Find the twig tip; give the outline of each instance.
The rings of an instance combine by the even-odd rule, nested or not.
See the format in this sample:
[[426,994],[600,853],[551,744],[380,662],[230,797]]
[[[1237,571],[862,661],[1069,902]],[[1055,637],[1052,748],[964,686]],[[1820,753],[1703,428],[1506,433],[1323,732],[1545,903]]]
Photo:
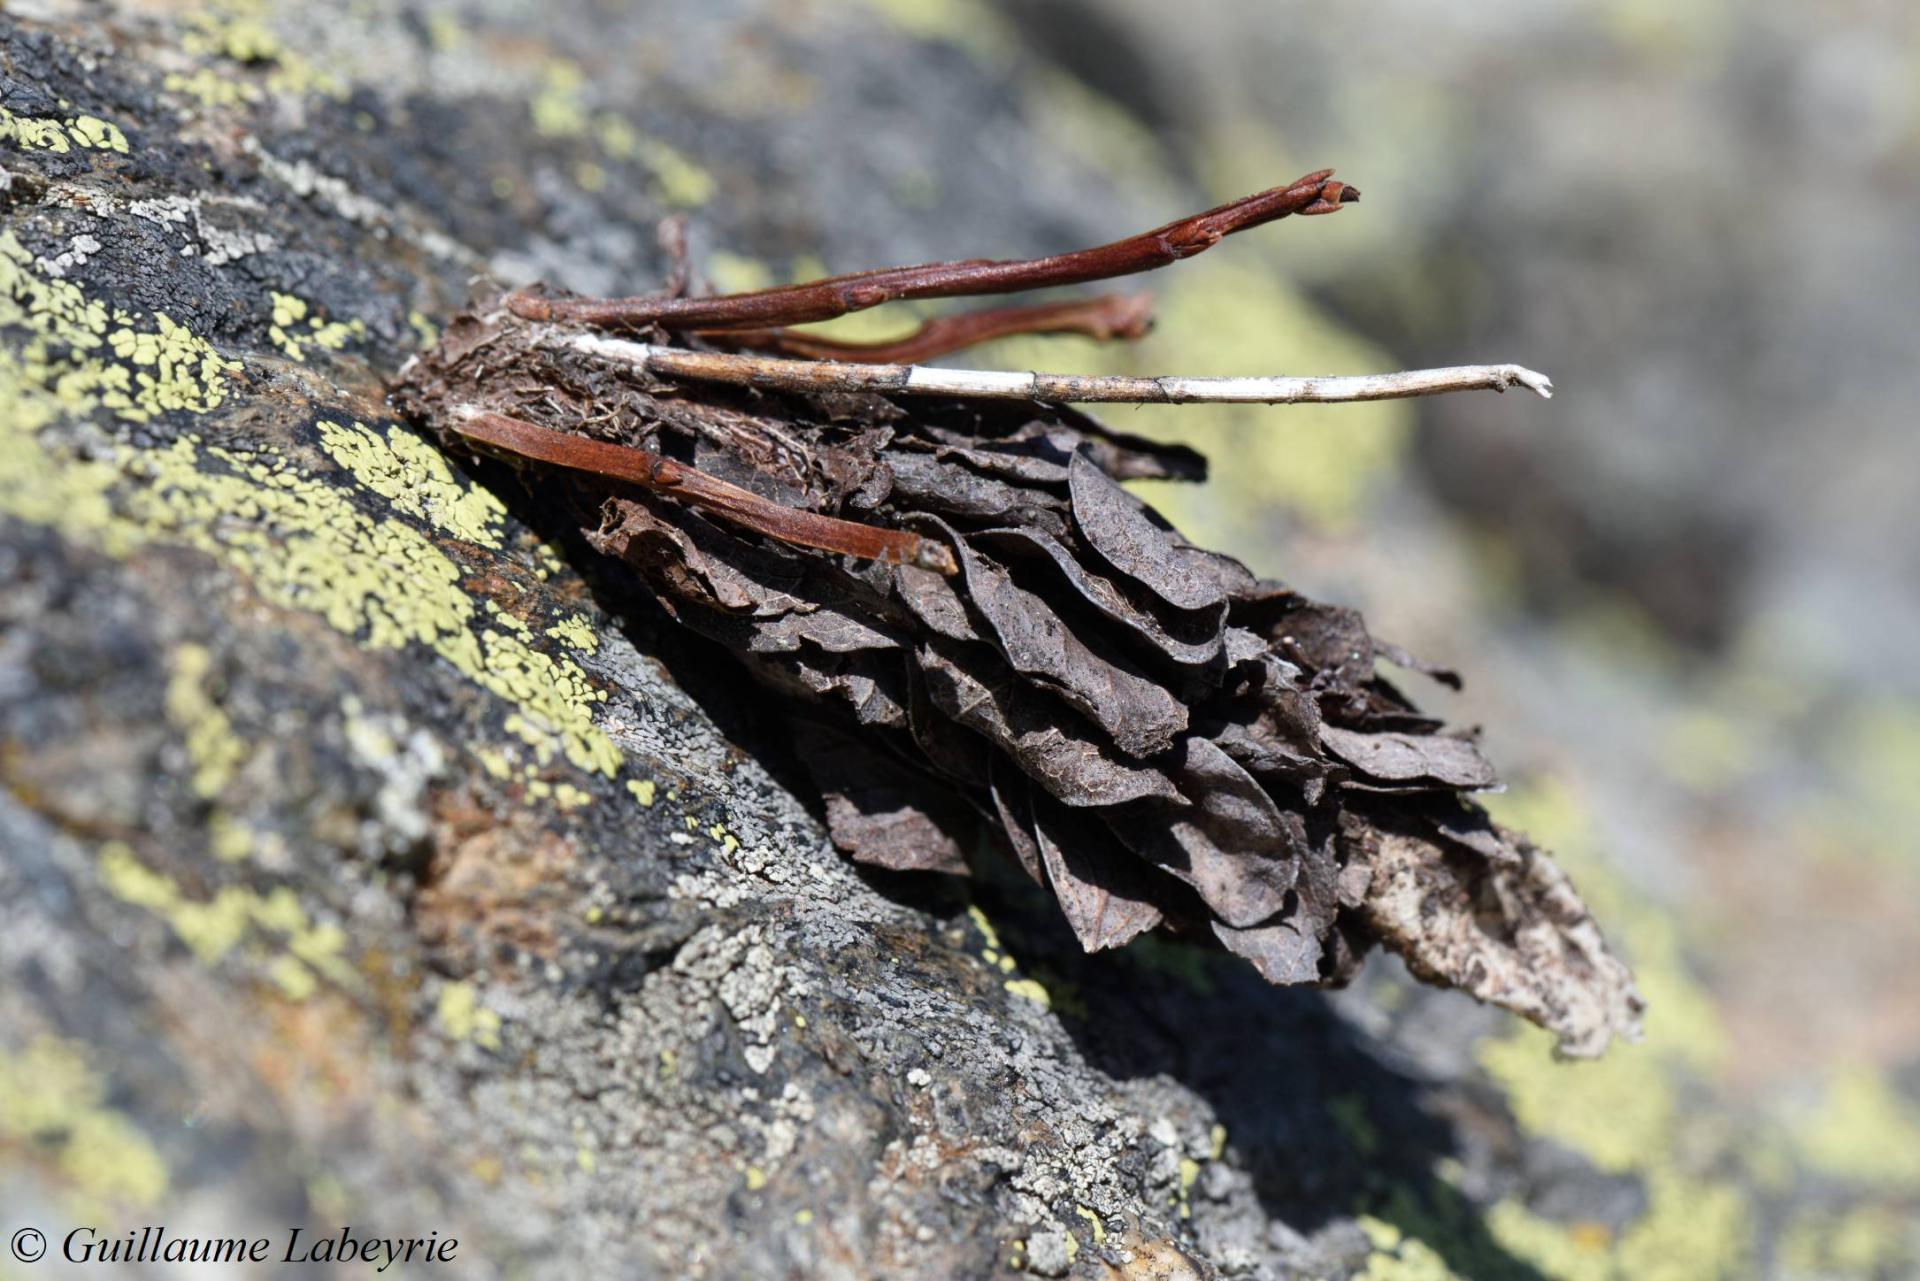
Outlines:
[[1513,371],[1513,378],[1543,399],[1552,400],[1554,393],[1554,388],[1551,380],[1545,375],[1524,367],[1514,366]]

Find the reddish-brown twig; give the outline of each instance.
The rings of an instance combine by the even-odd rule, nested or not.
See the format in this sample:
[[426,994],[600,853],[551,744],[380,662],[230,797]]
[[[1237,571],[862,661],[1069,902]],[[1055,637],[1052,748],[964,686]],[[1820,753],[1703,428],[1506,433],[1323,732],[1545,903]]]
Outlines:
[[723,347],[774,353],[787,357],[867,364],[913,364],[957,352],[993,339],[1019,335],[1078,335],[1101,341],[1139,339],[1151,329],[1151,298],[1146,294],[1108,295],[1050,304],[984,309],[928,319],[916,330],[900,339],[866,343],[845,342],[783,328],[694,331],[697,336]]
[[673,332],[722,328],[761,328],[821,321],[898,300],[997,294],[1082,283],[1146,272],[1203,252],[1225,236],[1294,214],[1326,214],[1359,197],[1359,191],[1331,179],[1331,169],[1310,174],[1287,186],[1274,188],[1105,246],[1031,260],[969,260],[880,269],[747,293],[708,298],[688,298],[659,295],[607,300],[553,299],[531,294],[510,294],[506,305],[528,320],[572,322],[605,328],[632,329],[654,324]]
[[951,550],[940,542],[910,532],[870,526],[784,506],[659,454],[543,428],[516,418],[467,406],[454,406],[449,416],[451,428],[463,437],[498,452],[621,481],[666,494],[767,537],[797,545],[869,559],[911,564],[951,575],[959,569]]

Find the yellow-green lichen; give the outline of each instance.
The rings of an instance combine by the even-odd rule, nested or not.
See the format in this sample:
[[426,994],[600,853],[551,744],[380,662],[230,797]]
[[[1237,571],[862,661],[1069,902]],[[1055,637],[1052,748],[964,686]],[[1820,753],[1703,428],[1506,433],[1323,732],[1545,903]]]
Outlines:
[[182,644],[172,655],[165,702],[169,719],[182,731],[192,772],[189,782],[195,794],[206,799],[217,796],[231,779],[246,754],[246,749],[207,687],[213,657],[201,644]]
[[426,13],[424,20],[430,45],[437,51],[447,51],[461,47],[467,41],[467,34],[462,25],[462,16],[448,9],[433,9]]
[[350,86],[341,78],[319,67],[313,60],[291,47],[269,24],[275,12],[271,0],[214,0],[188,17],[189,30],[181,37],[182,50],[205,57],[225,59],[245,67],[265,68],[264,88],[269,95],[293,97],[320,94],[343,101],[349,96]]
[[1022,43],[1005,18],[982,0],[864,0],[866,5],[884,20],[904,33],[918,38],[948,42],[956,45],[988,64],[1002,61]]
[[87,1044],[43,1034],[17,1050],[0,1050],[0,1153],[8,1166],[32,1163],[49,1169],[73,1193],[76,1211],[95,1215],[116,1207],[144,1209],[156,1206],[167,1191],[169,1176],[160,1152],[136,1123],[107,1104],[109,1081],[92,1065]]
[[420,348],[425,349],[433,347],[438,341],[439,329],[426,315],[418,310],[411,310],[407,316],[408,323],[415,333]]
[[213,964],[243,950],[292,996],[303,997],[316,989],[315,973],[342,987],[357,987],[357,975],[344,956],[346,936],[337,925],[314,925],[292,890],[282,886],[264,894],[236,885],[222,888],[209,901],[190,898],[173,879],[147,866],[122,842],[108,842],[99,852],[97,868],[102,884],[113,896],[157,915],[203,964]]
[[1742,719],[1714,708],[1692,707],[1677,712],[1668,722],[1656,745],[1662,770],[1671,778],[1697,791],[1710,792],[1727,788],[1759,764],[1766,737]]
[[547,630],[547,634],[585,653],[591,654],[597,651],[599,644],[599,637],[590,620],[580,614],[571,614],[559,620]]
[[1687,1081],[1715,1078],[1728,1054],[1727,1037],[1711,1000],[1690,973],[1673,918],[1632,896],[1590,856],[1590,822],[1577,798],[1562,786],[1522,788],[1490,805],[1501,820],[1526,828],[1558,851],[1600,919],[1607,920],[1632,961],[1650,1007],[1645,1043],[1615,1046],[1597,1063],[1559,1063],[1550,1058],[1550,1037],[1528,1027],[1482,1045],[1479,1057],[1525,1130],[1566,1145],[1602,1170],[1635,1176],[1646,1190],[1646,1209],[1613,1240],[1599,1225],[1549,1222],[1514,1201],[1496,1205],[1486,1218],[1487,1228],[1502,1247],[1557,1281],[1708,1281],[1745,1276],[1754,1248],[1755,1218],[1745,1194],[1721,1172],[1732,1156],[1734,1133],[1713,1115],[1681,1104]]
[[1532,1133],[1547,1135],[1583,1154],[1598,1167],[1613,1172],[1630,1172],[1669,1142],[1677,1120],[1677,1101],[1660,1057],[1641,1046],[1616,1046],[1598,1063],[1557,1063],[1549,1060],[1549,1039],[1519,1030],[1482,1046],[1481,1064],[1507,1087],[1507,1099],[1521,1125]]
[[487,613],[497,622],[523,639],[529,640],[533,639],[533,630],[524,620],[502,608],[497,602],[490,599],[484,602]]
[[1181,1157],[1178,1164],[1178,1178],[1173,1200],[1179,1219],[1191,1219],[1191,1192],[1201,1173],[1201,1164],[1189,1157]]
[[382,765],[388,764],[398,757],[401,750],[388,726],[379,719],[367,715],[358,696],[348,695],[342,702],[342,730],[347,743],[362,760]]
[[609,158],[623,161],[638,157],[642,135],[630,122],[618,114],[609,112],[598,116],[593,123],[593,134],[601,149]]
[[[297,471],[212,448],[202,452],[191,438],[140,459],[147,485],[127,495],[125,506],[137,529],[156,540],[184,542],[227,560],[248,573],[258,591],[272,603],[312,611],[373,649],[423,644],[471,679],[514,706],[505,727],[532,748],[542,766],[561,756],[580,768],[614,775],[621,753],[592,720],[592,706],[604,699],[574,662],[535,650],[522,637],[478,624],[481,609],[463,587],[461,569],[424,535],[399,521],[374,519],[357,510],[344,494]],[[454,501],[420,511],[470,534],[485,536],[487,503]],[[404,470],[414,459],[396,453],[392,467]]]
[[14,144],[24,150],[42,150],[63,154],[71,149],[72,143],[65,127],[60,122],[43,118],[18,117],[5,108],[0,108],[0,139]]
[[[346,494],[293,469],[182,438],[166,449],[137,454],[122,468],[106,462],[56,458],[39,449],[33,429],[59,415],[61,406],[29,377],[13,376],[0,355],[0,406],[26,411],[0,417],[0,440],[11,465],[0,477],[0,512],[58,528],[65,534],[118,555],[154,541],[197,548],[243,571],[269,603],[312,612],[374,649],[423,644],[473,681],[515,706],[505,727],[532,748],[542,766],[561,756],[581,769],[614,775],[622,758],[616,746],[593,722],[592,707],[604,699],[574,662],[535,650],[521,637],[476,624],[479,607],[462,587],[462,570],[424,535],[397,520],[377,520],[356,509]],[[464,507],[455,527],[478,533],[478,503]]]
[[1712,1278],[1744,1278],[1752,1275],[1754,1216],[1742,1190],[1724,1181],[1697,1177],[1674,1164],[1656,1162],[1645,1172],[1648,1211],[1622,1234],[1615,1255],[1615,1273],[1620,1281],[1707,1281]]
[[[625,119],[615,113],[603,113],[589,121],[582,120],[579,131],[589,134],[607,158],[616,161],[636,161],[651,173],[664,204],[689,208],[706,204],[715,193],[717,183],[708,171],[669,143],[643,134]],[[571,104],[560,118],[570,124],[574,121],[573,109]],[[604,183],[604,171],[600,171],[599,181]],[[593,185],[583,180],[583,187]]]
[[[187,434],[165,448],[85,457],[43,446],[38,434],[55,421],[102,411],[139,421],[164,408],[206,413],[224,400],[226,373],[240,366],[162,315],[151,323],[92,300],[69,281],[42,279],[12,232],[0,232],[0,327],[25,331],[0,357],[0,514],[53,528],[76,543],[121,557],[153,543],[193,548],[241,572],[268,604],[310,612],[374,650],[421,645],[512,707],[505,727],[530,747],[541,767],[563,758],[583,771],[616,774],[621,752],[593,720],[593,707],[604,699],[573,660],[536,650],[529,635],[487,626],[483,609],[462,585],[466,574],[438,545],[406,521],[369,515],[347,491],[267,456],[210,446]],[[438,457],[413,434],[332,425],[330,440],[359,484],[397,508],[467,541],[497,544],[498,501],[458,484]]]
[[12,142],[23,150],[42,150],[64,155],[75,148],[116,152],[123,154],[129,153],[128,140],[119,127],[98,117],[83,114],[68,120],[59,120],[17,116],[5,108],[0,108],[0,141]]
[[635,780],[629,779],[626,785],[628,790],[642,807],[650,807],[654,804],[656,796],[656,784],[650,780]]
[[1883,1073],[1861,1064],[1842,1068],[1826,1086],[1816,1107],[1795,1119],[1794,1136],[1801,1159],[1810,1168],[1835,1177],[1891,1189],[1920,1189],[1920,1110],[1896,1092]]
[[[144,421],[165,410],[210,411],[225,400],[228,377],[240,364],[221,357],[213,347],[161,313],[145,321],[131,313],[90,299],[73,282],[40,276],[32,257],[10,229],[0,231],[0,328],[24,329],[26,337],[10,340],[0,372],[0,404],[12,403],[14,427],[32,431],[62,415],[102,409],[128,421]],[[15,465],[0,477],[0,485],[22,496],[38,489],[45,507],[56,507],[70,492],[94,490],[97,473],[45,489],[25,465]]]
[[502,545],[501,524],[507,509],[490,490],[465,484],[456,477],[443,454],[414,431],[395,425],[380,434],[356,421],[350,424],[322,421],[317,425],[323,446],[334,460],[351,472],[361,485],[385,498],[394,509],[423,520],[444,533],[479,546],[498,550]]
[[351,339],[365,337],[365,323],[357,318],[347,322],[327,321],[311,314],[309,304],[295,296],[275,291],[271,293],[272,308],[269,339],[292,360],[304,361],[307,346],[312,345],[328,351],[339,351]]
[[719,291],[727,293],[752,291],[769,287],[777,281],[771,267],[761,260],[724,250],[716,250],[708,256],[705,272]]
[[[1044,63],[1023,72],[1020,81],[1024,89],[1027,118],[1047,121],[1048,143],[1062,154],[1071,155],[1095,173],[1124,176],[1139,188],[1172,199],[1175,190],[1165,177],[1169,170],[1182,166],[1189,158],[1183,153],[1173,153],[1133,111],[1076,76]],[[1168,208],[1169,217],[1182,212]]]
[[1778,1247],[1778,1260],[1786,1277],[1811,1281],[1815,1278],[1887,1278],[1920,1276],[1920,1232],[1915,1232],[1908,1216],[1892,1206],[1868,1205],[1837,1212],[1823,1207],[1804,1210],[1783,1230]]
[[69,126],[69,131],[83,147],[113,151],[125,154],[130,150],[124,132],[112,123],[90,115],[80,115]]
[[710,173],[673,146],[659,139],[640,137],[635,144],[635,155],[654,177],[664,204],[680,207],[698,207],[712,198],[717,185]]
[[436,1019],[444,1034],[454,1041],[471,1041],[485,1049],[496,1050],[500,1049],[502,1021],[498,1013],[480,1004],[477,992],[470,983],[452,982],[442,988],[436,1006]]
[[578,137],[586,134],[591,117],[585,99],[586,75],[579,66],[563,60],[554,60],[544,69],[540,87],[528,103],[535,130],[543,136],[556,139]]
[[209,816],[208,827],[209,850],[221,862],[237,862],[245,860],[253,853],[255,842],[254,834],[246,824],[228,814],[217,811]]
[[986,950],[997,951],[1001,949],[1001,942],[996,930],[982,908],[977,905],[969,905],[966,913],[982,937]]
[[162,79],[163,90],[191,98],[207,109],[230,109],[260,101],[264,93],[258,86],[208,67],[198,69],[190,73],[170,72]]
[[1882,697],[1833,720],[1819,749],[1841,786],[1835,795],[1825,799],[1809,823],[1810,835],[1831,834],[1826,843],[1849,854],[1865,853],[1904,876],[1920,870],[1920,843],[1910,838],[1920,824],[1920,736],[1920,700]]
[[1064,1014],[1084,1016],[1085,1009],[1072,985],[1056,981],[1051,985],[1037,977],[1025,977],[1018,974],[1019,967],[1011,952],[1005,948],[997,931],[983,910],[976,904],[967,908],[968,917],[979,932],[983,943],[981,960],[1008,976],[1002,983],[1002,988],[1009,994],[1048,1009],[1057,1009]]
[[1486,1226],[1501,1248],[1554,1281],[1687,1281],[1748,1276],[1753,1228],[1752,1213],[1741,1190],[1725,1182],[1694,1178],[1670,1168],[1655,1168],[1645,1175],[1649,1208],[1617,1238],[1602,1224],[1587,1222],[1565,1224],[1545,1219],[1512,1200],[1500,1202],[1487,1211]]
[[1051,995],[1046,987],[1036,980],[1029,978],[1007,979],[1002,986],[1010,994],[1033,1002],[1044,1008],[1050,1008],[1052,1003]]
[[1360,1215],[1357,1221],[1373,1249],[1366,1266],[1356,1281],[1461,1281],[1434,1249],[1418,1238],[1406,1235],[1395,1225],[1370,1215]]

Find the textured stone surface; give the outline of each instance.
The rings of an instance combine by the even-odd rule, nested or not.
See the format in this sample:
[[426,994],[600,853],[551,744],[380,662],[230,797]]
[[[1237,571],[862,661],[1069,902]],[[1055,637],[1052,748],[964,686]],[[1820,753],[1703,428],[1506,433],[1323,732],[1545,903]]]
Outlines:
[[[1007,1266],[1207,1276],[1221,1258],[1318,1261],[1365,1249],[1349,1229],[1309,1242],[1306,1201],[1267,1203],[1246,1166],[1227,1163],[1222,1108],[1179,1069],[1177,1009],[1208,965],[1180,954],[1162,974],[1136,956],[1090,968],[1038,903],[857,875],[776,776],[780,751],[726,669],[620,584],[587,585],[567,566],[579,551],[516,494],[460,473],[383,408],[381,384],[480,268],[608,288],[654,270],[650,220],[684,198],[742,244],[816,246],[816,227],[852,228],[878,194],[826,201],[768,175],[762,127],[727,121],[668,83],[589,91],[583,67],[505,23],[458,28],[398,11],[359,29],[222,10],[178,19],[52,12],[8,21],[4,356],[4,645],[0,647],[6,1128],[7,1203],[42,1224],[204,1221],[231,1232],[343,1221],[364,1235],[456,1235],[469,1275],[572,1274],[592,1260],[664,1275],[983,1275]],[[1216,1001],[1269,1036],[1305,1029],[1283,1056],[1362,1055],[1317,998],[1281,999],[1232,979]],[[976,116],[1041,155],[1046,145],[970,66],[895,39]],[[687,21],[687,37],[730,57],[725,25]],[[998,213],[1045,224],[1040,183]],[[911,254],[881,221],[862,253]],[[1315,1100],[1291,1121],[1335,1145]],[[766,55],[804,68],[815,51],[803,44]],[[650,48],[638,22],[617,39]]]
[[[655,216],[691,210],[696,258],[734,285],[816,254],[830,269],[953,253],[1053,250],[1199,202],[1145,161],[1134,127],[1016,55],[905,34],[862,8],[664,3],[612,15],[586,5],[112,6],[40,0],[0,17],[0,1080],[0,1227],[198,1230],[458,1236],[461,1275],[984,1276],[1015,1268],[1088,1277],[1569,1275],[1612,1240],[1628,1276],[1732,1274],[1759,1163],[1703,1168],[1667,1079],[1719,1052],[1708,1028],[1599,1067],[1579,1108],[1556,1103],[1545,1044],[1468,1001],[1374,973],[1343,997],[1274,990],[1185,949],[1147,944],[1088,959],[1046,905],[1011,881],[974,887],[856,872],[787,785],[793,765],[730,671],[618,583],[582,581],[589,558],[494,472],[463,473],[390,416],[380,388],[482,272],[602,292],[656,277]],[[1671,931],[1609,903],[1660,1001],[1693,1013]],[[890,5],[893,20],[925,33],[938,6]],[[834,145],[866,119],[894,121],[866,146]],[[1824,1221],[1808,1226],[1811,1257],[1845,1247]],[[1834,1105],[1873,1118],[1871,1081]]]

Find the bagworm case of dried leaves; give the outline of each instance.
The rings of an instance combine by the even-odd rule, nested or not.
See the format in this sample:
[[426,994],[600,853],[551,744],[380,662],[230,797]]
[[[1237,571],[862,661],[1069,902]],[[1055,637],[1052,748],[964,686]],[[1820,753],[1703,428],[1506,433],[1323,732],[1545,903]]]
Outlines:
[[[1640,999],[1568,880],[1526,837],[1493,824],[1470,797],[1498,781],[1470,735],[1449,732],[1376,669],[1379,658],[1453,682],[1372,636],[1358,614],[1253,575],[1236,559],[1192,545],[1121,483],[1133,478],[1203,479],[1200,454],[1121,435],[1067,406],[1017,401],[786,391],[664,377],[640,363],[598,356],[555,306],[508,306],[492,297],[448,326],[439,345],[408,367],[397,400],[455,450],[471,452],[474,421],[525,424],[646,454],[649,484],[528,463],[525,484],[582,526],[592,547],[641,577],[674,620],[732,652],[788,708],[837,845],[852,859],[889,868],[967,872],[962,850],[984,819],[1091,952],[1157,929],[1230,951],[1275,984],[1340,984],[1376,941],[1396,951],[1417,976],[1510,1008],[1557,1033],[1563,1052],[1590,1055],[1636,1027]],[[921,555],[862,558],[798,544],[675,493],[691,474],[704,489],[925,539]],[[698,349],[701,337],[633,324],[638,338]]]

